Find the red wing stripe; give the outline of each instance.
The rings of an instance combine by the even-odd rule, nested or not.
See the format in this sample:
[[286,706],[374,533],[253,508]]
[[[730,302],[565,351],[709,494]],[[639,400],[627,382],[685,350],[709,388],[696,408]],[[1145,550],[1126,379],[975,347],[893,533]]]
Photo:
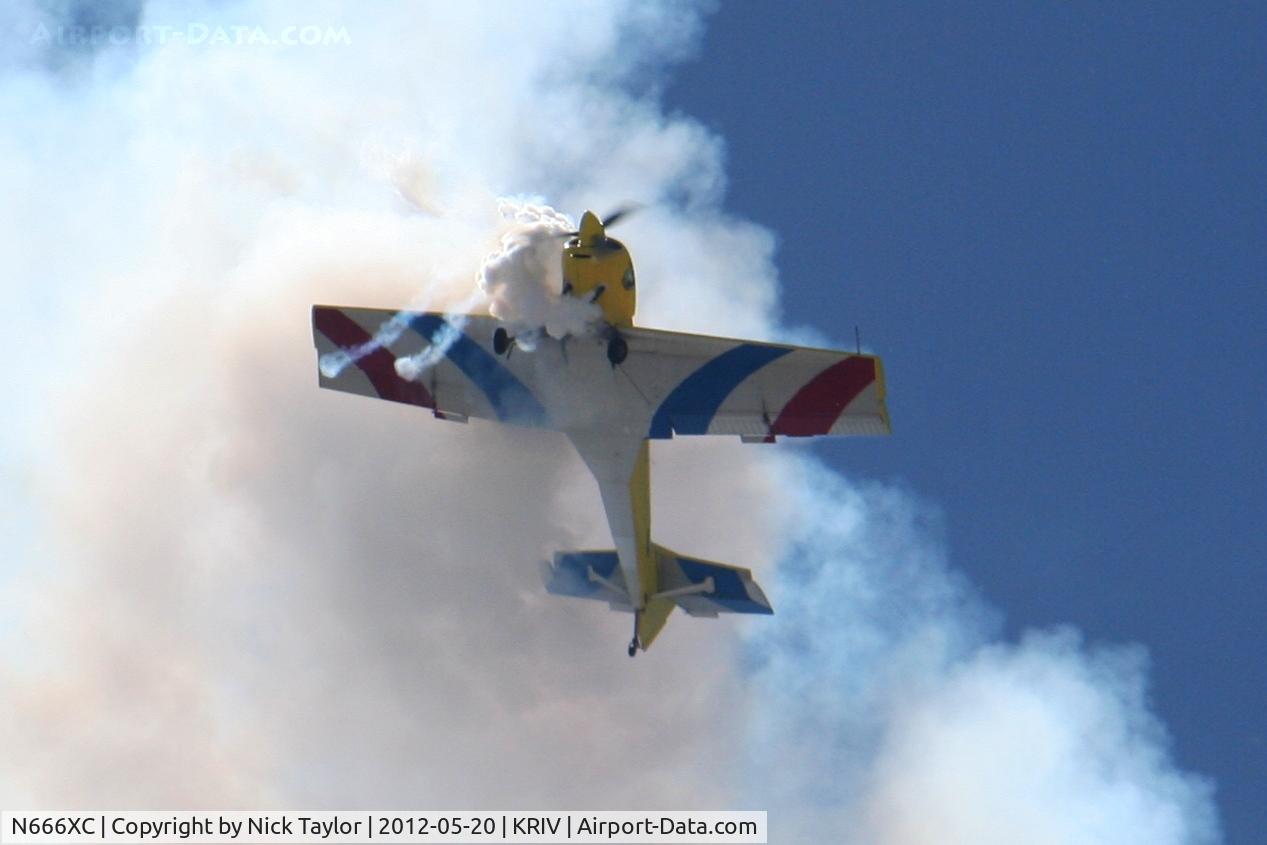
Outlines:
[[[385,400],[411,404],[433,409],[435,405],[433,398],[422,384],[403,379],[396,373],[395,358],[387,349],[380,347],[354,361],[356,366],[367,376],[378,395]],[[352,351],[373,340],[372,336],[348,316],[335,308],[315,308],[313,312],[314,327],[344,351]]]
[[808,436],[827,434],[846,407],[876,378],[875,363],[871,357],[851,356],[840,361],[819,373],[794,395],[783,408],[770,430],[771,435]]

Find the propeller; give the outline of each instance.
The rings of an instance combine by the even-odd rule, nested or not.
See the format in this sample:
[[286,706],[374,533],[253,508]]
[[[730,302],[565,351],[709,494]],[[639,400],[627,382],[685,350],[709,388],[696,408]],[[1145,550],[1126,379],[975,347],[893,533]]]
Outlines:
[[604,228],[610,227],[621,219],[639,211],[644,207],[640,204],[630,203],[616,209],[602,218]]
[[[637,203],[629,203],[615,209],[604,217],[599,218],[601,227],[605,230],[613,225],[620,220],[643,209],[644,205]],[[560,233],[558,237],[568,238],[579,237],[581,233],[579,230]]]

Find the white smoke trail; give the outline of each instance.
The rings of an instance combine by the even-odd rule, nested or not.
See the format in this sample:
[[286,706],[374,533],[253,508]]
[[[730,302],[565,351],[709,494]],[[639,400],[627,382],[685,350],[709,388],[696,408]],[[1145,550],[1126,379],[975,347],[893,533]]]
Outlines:
[[759,790],[777,805],[800,802],[805,811],[784,831],[797,841],[813,840],[816,829],[850,829],[860,842],[1103,843],[1203,842],[1218,839],[1210,786],[1205,780],[1176,770],[1167,756],[1165,730],[1147,710],[1144,652],[1138,648],[1087,648],[1073,630],[1030,632],[1017,643],[998,642],[996,616],[946,562],[934,509],[903,492],[877,485],[850,485],[809,460],[783,466],[792,475],[783,489],[795,491],[785,530],[786,559],[771,587],[782,598],[775,623],[748,642],[751,680],[760,689],[748,728],[753,759],[784,774]]
[[[681,550],[757,567],[779,614],[747,626],[676,618],[651,652],[631,663],[621,653],[627,618],[541,594],[534,561],[558,548],[609,544],[593,481],[562,439],[542,432],[441,424],[401,406],[316,391],[308,313],[314,301],[397,308],[423,293],[428,307],[453,312],[471,295],[471,273],[507,231],[495,197],[531,190],[570,210],[610,197],[685,197],[690,215],[656,204],[621,233],[640,264],[642,323],[739,335],[779,333],[771,234],[722,214],[720,143],[699,126],[627,93],[623,81],[680,58],[700,31],[697,13],[676,4],[625,4],[583,15],[526,6],[378,6],[373,20],[323,11],[347,25],[352,45],[304,50],[141,45],[13,68],[0,80],[1,260],[13,281],[1,320],[15,348],[51,350],[6,373],[6,395],[24,397],[3,433],[7,492],[31,518],[7,523],[0,652],[0,806],[314,806],[767,807],[775,841],[942,842],[1217,842],[1209,784],[1178,769],[1147,703],[1140,651],[1086,647],[1065,631],[998,643],[989,613],[949,566],[929,509],[901,489],[848,483],[808,460],[728,443],[658,443],[654,454],[656,539]],[[292,7],[150,7],[144,21],[285,27],[302,14]],[[551,258],[521,244],[518,259],[550,270]],[[409,166],[366,167],[365,149]],[[429,214],[403,214],[399,194]],[[515,315],[540,306],[511,297]]]
[[416,380],[428,370],[441,361],[461,335],[467,320],[466,316],[460,312],[446,317],[439,332],[433,336],[429,347],[414,355],[401,357],[394,360],[394,369],[401,378],[410,381]]
[[[469,297],[451,308],[438,335],[420,353],[395,360],[396,371],[405,380],[415,380],[444,357],[463,332],[469,311],[485,304],[491,314],[504,322],[521,350],[532,352],[534,336],[542,330],[554,338],[588,334],[603,315],[600,307],[562,293],[560,251],[564,235],[576,227],[566,216],[545,205],[504,198],[498,200],[498,211],[512,226],[501,238],[500,249],[486,258],[476,277],[476,289]],[[326,377],[337,377],[345,368],[381,348],[392,346],[409,327],[413,312],[427,310],[431,298],[424,292],[405,309],[395,314],[378,328],[372,339],[355,348],[334,350],[319,357],[319,368]]]
[[322,374],[328,378],[338,377],[346,368],[381,348],[392,345],[408,329],[412,312],[426,309],[425,303],[421,303],[417,307],[399,311],[381,325],[370,340],[350,349],[340,349],[321,355],[318,361],[318,366]]
[[507,323],[510,334],[520,338],[520,346],[529,350],[531,333],[543,331],[555,338],[588,334],[602,317],[600,306],[563,293],[563,285],[560,252],[566,234],[577,227],[567,216],[545,205],[503,198],[499,203],[499,210],[513,225],[502,237],[499,250],[487,258],[480,270],[478,284],[489,298],[491,314]]
[[442,360],[461,336],[467,323],[471,309],[485,300],[482,292],[477,290],[469,297],[455,306],[445,317],[440,331],[431,337],[431,341],[427,347],[414,355],[397,358],[394,363],[395,370],[400,377],[406,380],[415,380]]

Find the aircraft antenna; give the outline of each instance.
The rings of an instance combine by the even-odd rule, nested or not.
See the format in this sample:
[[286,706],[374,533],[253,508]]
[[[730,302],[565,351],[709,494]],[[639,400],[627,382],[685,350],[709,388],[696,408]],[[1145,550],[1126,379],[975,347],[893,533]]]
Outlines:
[[651,404],[650,401],[638,384],[626,370],[622,366],[617,366],[614,368],[622,373],[634,388],[636,392],[640,395],[644,402],[649,408]]
[[855,328],[855,333],[856,349],[858,354],[861,354],[860,331],[858,326],[856,323]]

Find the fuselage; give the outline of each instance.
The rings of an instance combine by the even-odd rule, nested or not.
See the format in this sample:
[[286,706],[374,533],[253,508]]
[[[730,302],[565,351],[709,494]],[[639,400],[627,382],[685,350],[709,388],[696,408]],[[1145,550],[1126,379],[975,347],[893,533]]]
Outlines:
[[[620,329],[633,326],[636,307],[636,280],[631,255],[622,243],[606,234],[603,222],[593,212],[585,211],[578,232],[566,242],[562,253],[563,293],[597,304],[601,308],[607,331],[618,333]],[[617,525],[630,523],[608,512],[624,576],[637,617],[636,641],[646,648],[660,631],[674,605],[671,600],[654,598],[659,588],[650,528],[650,469],[649,440],[643,439],[639,445],[628,481],[628,500],[618,506],[631,509],[633,537],[622,537]],[[621,421],[614,419],[609,422],[614,437]],[[605,500],[607,507],[617,503]]]

